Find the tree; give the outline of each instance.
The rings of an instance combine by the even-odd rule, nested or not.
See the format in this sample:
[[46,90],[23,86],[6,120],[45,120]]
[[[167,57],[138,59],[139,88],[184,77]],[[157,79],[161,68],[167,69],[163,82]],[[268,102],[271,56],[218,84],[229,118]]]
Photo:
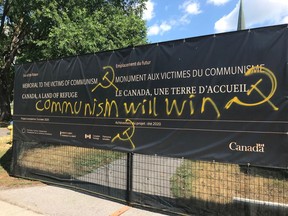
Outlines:
[[0,121],[7,120],[11,117],[10,110],[10,103],[13,94],[13,67],[15,63],[20,63],[30,61],[37,61],[41,60],[61,57],[69,55],[77,55],[85,53],[115,49],[143,44],[147,42],[145,21],[141,19],[146,0],[39,0],[0,0],[0,15],[1,19],[0,28],[0,51],[1,55],[0,66]]

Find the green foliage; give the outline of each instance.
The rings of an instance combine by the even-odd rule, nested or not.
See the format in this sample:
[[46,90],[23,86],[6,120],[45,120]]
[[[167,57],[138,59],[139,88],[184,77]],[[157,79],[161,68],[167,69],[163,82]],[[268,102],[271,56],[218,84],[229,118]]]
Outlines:
[[171,184],[171,191],[174,196],[178,198],[186,197],[190,197],[191,192],[192,190],[192,186],[191,181],[192,183],[195,178],[195,174],[193,174],[190,161],[185,161],[178,169],[177,167],[176,173],[172,176],[170,180]]
[[146,35],[146,22],[140,17],[144,8],[144,4],[147,0],[90,0],[68,0],[53,1],[37,0],[29,0],[38,2],[38,6],[34,10],[30,10],[29,20],[31,19],[29,27],[31,29],[30,33],[26,38],[26,44],[21,47],[21,52],[18,58],[18,62],[36,61],[46,59],[56,58],[66,56],[110,50],[136,45],[144,44],[147,42]]
[[0,51],[1,55],[0,62],[0,121],[4,118],[9,119],[10,103],[12,99],[13,87],[13,67],[15,63],[21,63],[29,61],[36,61],[67,56],[115,49],[147,43],[145,21],[142,20],[141,16],[147,0],[44,0],[0,0]]
[[95,11],[90,15],[86,8],[75,7],[70,17],[67,12],[62,12],[61,15],[55,13],[54,20],[57,24],[56,26],[52,27],[47,39],[37,41],[37,45],[41,48],[42,55],[46,57],[56,57],[68,55],[75,55],[113,49],[146,43],[145,34],[146,36],[145,22],[133,13],[127,15],[125,11],[121,11],[113,6],[107,7]]
[[79,176],[84,175],[88,173],[90,173],[103,166],[107,166],[108,165],[114,161],[124,157],[126,156],[126,153],[108,151],[104,150],[95,150],[93,149],[89,151],[84,151],[80,154],[79,154],[75,157],[73,161],[74,163],[75,171],[74,175]]

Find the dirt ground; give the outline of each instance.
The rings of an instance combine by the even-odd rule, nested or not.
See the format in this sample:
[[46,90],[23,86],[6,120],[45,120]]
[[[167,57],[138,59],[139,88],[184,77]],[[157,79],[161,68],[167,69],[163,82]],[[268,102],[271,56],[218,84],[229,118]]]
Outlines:
[[37,181],[33,181],[27,180],[20,178],[16,178],[9,175],[11,162],[12,160],[12,147],[11,142],[10,131],[6,128],[0,128],[0,189],[16,188],[35,185],[41,185],[41,183]]

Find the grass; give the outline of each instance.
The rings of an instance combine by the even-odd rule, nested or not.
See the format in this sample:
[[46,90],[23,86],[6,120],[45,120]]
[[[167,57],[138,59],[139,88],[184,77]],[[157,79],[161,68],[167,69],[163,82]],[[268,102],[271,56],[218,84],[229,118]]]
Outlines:
[[224,204],[230,203],[233,201],[233,197],[237,197],[260,200],[263,201],[275,202],[288,204],[288,181],[287,177],[279,175],[275,170],[270,170],[251,168],[249,173],[243,171],[239,165],[208,162],[190,161],[187,160],[183,165],[178,168],[175,175],[171,179],[171,189],[174,196],[180,198],[191,198],[212,202]]
[[[170,178],[172,194],[177,198],[195,199],[217,203],[225,204],[233,202],[233,198],[236,197],[288,204],[288,175],[281,175],[277,170],[267,169],[261,169],[253,167],[245,170],[238,165],[209,162],[205,162],[187,160],[177,169],[175,174]],[[23,150],[18,159],[19,164],[23,167],[37,170],[41,170],[47,173],[72,177],[78,177],[94,171],[98,168],[109,164],[125,156],[127,154],[112,151],[61,145],[52,145],[48,146],[43,146],[36,148],[33,146]],[[38,182],[25,180],[23,179],[10,177],[8,173],[11,164],[12,154],[10,140],[10,136],[0,137],[0,189],[7,188],[29,186],[41,183]]]
[[176,197],[189,197],[189,195],[192,190],[190,182],[194,180],[195,179],[195,175],[193,174],[192,169],[188,169],[185,165],[181,166],[177,169],[175,174],[171,177],[171,184],[172,194]]
[[12,159],[12,147],[10,143],[10,136],[2,136],[4,137],[0,137],[0,189],[16,188],[21,187],[36,185],[40,185],[40,182],[27,180],[20,178],[11,177],[9,174],[10,167]]
[[[19,164],[24,167],[37,170],[41,170],[50,173],[60,175],[76,177],[84,175],[93,171],[100,167],[108,164],[126,155],[127,154],[123,153],[94,149],[69,146],[53,146],[44,146],[40,148],[35,148],[25,149],[18,159]],[[32,181],[20,178],[16,178],[9,176],[10,167],[12,159],[12,147],[9,135],[0,137],[0,189],[37,185],[42,183],[36,181]]]
[[93,171],[100,167],[108,164],[115,160],[116,160],[125,155],[125,153],[114,152],[105,150],[101,150],[92,148],[86,148],[71,146],[45,146],[47,147],[36,148],[32,148],[23,152],[19,159],[20,165],[27,168],[38,170],[42,170],[49,173],[59,175],[76,177],[84,175]]
[[98,150],[94,149],[91,152],[91,149],[85,149],[82,153],[80,157],[79,156],[74,158],[73,162],[78,174],[81,175],[93,172],[94,171],[98,168],[106,165],[126,155],[125,153],[115,152],[102,150]]

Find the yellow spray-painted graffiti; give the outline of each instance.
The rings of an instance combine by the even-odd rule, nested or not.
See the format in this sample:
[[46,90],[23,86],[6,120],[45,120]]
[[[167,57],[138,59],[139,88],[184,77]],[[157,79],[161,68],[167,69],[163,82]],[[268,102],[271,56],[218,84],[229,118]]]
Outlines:
[[220,118],[221,115],[219,110],[215,102],[209,97],[204,97],[202,100],[201,113],[204,113],[205,109],[205,106],[208,101],[212,106],[216,112],[217,116],[217,118]]
[[251,106],[257,106],[267,102],[273,109],[273,110],[277,111],[278,109],[270,100],[273,96],[274,95],[277,88],[277,80],[275,76],[272,71],[271,72],[268,68],[261,66],[254,66],[256,67],[251,67],[245,74],[245,76],[250,76],[256,74],[263,74],[267,76],[270,79],[271,83],[271,90],[268,96],[265,96],[262,91],[258,88],[258,86],[262,81],[262,79],[260,79],[253,85],[251,85],[251,87],[247,92],[248,97],[255,90],[263,99],[263,100],[258,102],[252,103],[246,103],[242,101],[237,97],[232,98],[225,106],[225,109],[229,109],[233,103],[235,103],[239,105],[248,107]]
[[145,115],[146,113],[151,116],[156,117],[158,116],[156,105],[157,103],[157,99],[156,97],[152,97],[154,98],[150,100],[145,99],[141,100],[143,101],[138,103],[137,104],[133,102],[129,103],[125,102],[123,103],[124,109],[126,115],[134,115],[140,111],[142,115]]
[[[115,99],[104,98],[104,100],[99,100],[96,98],[89,102],[79,101],[55,101],[51,99],[44,100],[40,99],[35,103],[35,107],[38,112],[45,112],[78,115],[102,117],[106,118],[113,117],[119,118],[121,111],[125,117],[132,116],[144,116],[157,117],[161,113],[167,116],[174,116],[181,117],[189,113],[189,117],[195,115],[195,107],[194,100],[201,101],[201,108],[200,113],[203,114],[212,108],[218,119],[221,117],[221,108],[212,97],[207,95],[204,96],[193,94],[187,96],[183,96],[181,100],[173,99],[169,97],[161,98],[157,96],[151,97],[146,97],[141,100],[128,102],[124,100],[119,101]],[[279,108],[271,101],[277,89],[277,80],[272,71],[265,67],[261,66],[254,66],[247,70],[245,77],[252,76],[256,74],[261,76],[256,82],[246,89],[246,83],[243,93],[245,92],[248,97],[253,93],[257,93],[260,97],[260,101],[248,103],[234,95],[228,99],[223,108],[227,110],[231,109],[232,104],[236,104],[240,106],[248,107],[259,106],[266,103],[270,105],[274,111],[278,111]],[[95,92],[97,88],[109,89],[109,87],[118,91],[118,87],[114,84],[115,78],[115,72],[112,66],[105,66],[103,69],[105,73],[101,80],[104,81],[99,83],[90,91]],[[135,149],[135,144],[132,140],[135,133],[135,123],[129,119],[125,121],[131,125],[121,133],[119,133],[112,139],[112,143],[118,140],[131,143],[132,149]],[[266,77],[270,82],[270,91],[266,96],[260,88]]]
[[118,133],[112,140],[112,144],[116,139],[117,141],[117,139],[125,142],[126,141],[130,142],[132,149],[133,151],[135,148],[135,144],[133,143],[132,138],[134,136],[135,130],[135,126],[134,122],[129,119],[126,119],[126,122],[130,123],[132,125],[130,126],[125,130],[121,133]]
[[[99,87],[103,87],[101,88],[107,89],[111,87],[114,87],[118,92],[118,88],[115,85],[114,83],[115,79],[115,72],[112,66],[104,66],[103,68],[104,70],[108,69],[107,70],[105,74],[102,78],[102,81],[104,81],[104,84],[101,83],[103,82],[101,82],[92,89],[92,93],[93,92]],[[106,82],[108,83],[105,83]]]
[[86,118],[86,116],[107,117],[116,116],[114,117],[119,117],[119,110],[117,102],[114,100],[110,100],[106,99],[105,102],[99,102],[95,97],[92,104],[87,102],[79,101],[72,102],[68,101],[62,101],[62,102],[51,100],[53,99],[42,100],[38,100],[35,105],[36,110],[40,112],[49,111],[47,112],[53,113],[57,113],[75,115],[83,114]]

